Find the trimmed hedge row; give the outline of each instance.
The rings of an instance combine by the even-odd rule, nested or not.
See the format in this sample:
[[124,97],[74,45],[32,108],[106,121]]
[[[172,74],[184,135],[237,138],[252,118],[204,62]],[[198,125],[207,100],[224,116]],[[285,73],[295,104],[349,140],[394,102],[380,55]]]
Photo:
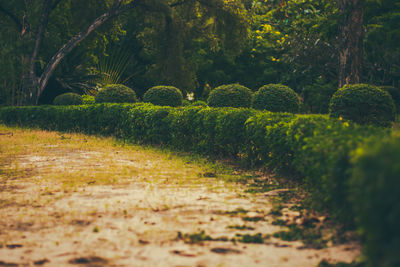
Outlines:
[[82,105],[83,103],[83,101],[80,95],[75,93],[69,92],[71,93],[66,93],[59,95],[54,99],[53,104],[56,105]]
[[[371,175],[364,174],[362,170],[374,157],[379,159],[384,157],[372,149],[367,155],[372,158],[353,157],[356,150],[371,139],[378,137],[382,139],[389,138],[391,130],[369,126],[364,126],[346,122],[323,115],[297,115],[289,113],[279,113],[263,112],[245,108],[214,108],[195,106],[175,108],[142,103],[135,104],[104,104],[73,106],[7,107],[0,109],[0,120],[7,124],[61,131],[77,131],[89,134],[112,135],[132,142],[165,145],[184,150],[196,151],[200,153],[235,157],[254,166],[267,165],[271,168],[280,171],[289,171],[302,179],[306,189],[310,192],[314,206],[330,210],[331,214],[343,222],[351,224],[354,222],[354,212],[363,207],[374,207],[376,191],[382,192],[389,197],[389,203],[381,202],[387,207],[399,211],[398,191],[390,191],[390,183],[385,184],[383,189],[372,188],[364,197],[364,185],[369,184],[369,178],[372,184],[377,183]],[[389,161],[382,161],[373,168],[378,173],[384,173],[393,170],[391,183],[396,183],[400,176],[399,169],[394,168],[400,160],[400,153],[396,150],[398,154],[393,153],[393,159]],[[398,234],[379,241],[397,244],[389,238],[400,238]],[[371,224],[386,224],[385,220],[377,222],[371,220]],[[400,260],[396,253],[391,261]],[[349,181],[357,184],[360,186],[349,186]],[[366,208],[356,214],[365,214]],[[373,226],[364,224],[365,229]],[[379,225],[384,229],[387,225]]]
[[399,226],[400,218],[400,154],[400,133],[396,132],[391,136],[382,139],[377,137],[355,151],[353,158],[354,168],[350,186],[355,189],[351,195],[351,200],[355,208],[356,221],[364,241],[364,253],[368,259],[369,266],[382,266],[387,267],[400,266],[400,230]]
[[391,96],[389,93],[375,86],[366,84],[353,84],[349,85],[346,85],[338,90],[332,97],[330,101],[330,115],[333,117],[342,117],[344,118],[360,124],[372,124],[385,127],[391,126],[391,124],[395,119],[395,105]]

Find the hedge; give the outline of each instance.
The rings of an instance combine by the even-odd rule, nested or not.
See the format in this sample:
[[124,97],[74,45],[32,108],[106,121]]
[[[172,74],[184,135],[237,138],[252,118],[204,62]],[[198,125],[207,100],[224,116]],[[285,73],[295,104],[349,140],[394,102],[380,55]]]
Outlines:
[[95,97],[91,95],[83,95],[81,96],[82,100],[82,104],[87,105],[96,103],[95,102]]
[[[216,108],[193,106],[175,108],[166,106],[156,106],[145,103],[136,104],[103,104],[72,106],[8,107],[0,108],[0,121],[6,124],[62,131],[77,131],[91,134],[112,135],[130,142],[171,146],[178,149],[213,155],[234,157],[252,166],[265,166],[278,171],[288,171],[300,180],[310,193],[312,202],[316,208],[329,209],[332,216],[349,225],[354,223],[355,208],[374,204],[373,190],[369,197],[351,198],[355,186],[348,186],[356,172],[359,181],[369,175],[359,174],[365,160],[361,157],[354,159],[354,152],[374,138],[385,139],[390,138],[391,130],[378,127],[361,125],[343,121],[324,115],[297,115],[289,113],[275,113],[258,111],[246,108]],[[373,171],[384,174],[389,170],[394,170],[393,177],[400,177],[399,168],[395,169],[400,159],[398,149],[396,158],[385,165],[376,164]],[[368,154],[372,161],[383,157],[373,149]],[[390,190],[385,193],[389,199],[397,199]],[[386,205],[400,205],[389,201]],[[386,224],[385,219],[376,223]],[[387,225],[379,225],[385,229]]]
[[137,102],[137,98],[136,94],[134,90],[124,85],[120,84],[108,84],[100,89],[98,93],[95,98],[95,103],[133,103]]
[[258,91],[254,93],[252,107],[259,110],[267,110],[273,112],[285,112],[298,113],[300,105],[299,97],[296,92],[287,86],[280,84],[268,84],[260,87]]
[[155,104],[153,105],[168,106],[175,107],[182,106],[183,102],[183,96],[181,90],[173,86],[166,86],[162,85],[164,86],[155,86],[146,91],[146,92],[143,96],[143,101],[145,102]]
[[210,92],[207,102],[210,107],[233,107],[238,108],[243,107],[247,108],[251,106],[253,92],[250,89],[246,87],[239,84],[228,84],[219,86]]
[[332,117],[347,119],[360,124],[366,124],[389,127],[395,119],[395,111],[396,113],[395,105],[391,96],[389,93],[375,86],[366,84],[348,84],[341,88],[336,92],[333,95],[330,101],[329,111]]
[[54,105],[82,105],[83,103],[83,101],[80,95],[75,93],[69,92],[70,93],[66,93],[56,96],[53,102]]
[[400,216],[400,133],[396,132],[392,135],[382,139],[379,137],[370,141],[355,151],[353,158],[354,166],[351,181],[351,200],[354,204],[357,223],[361,236],[364,241],[363,251],[367,258],[368,266],[381,266],[385,267],[400,266],[400,228],[399,228]]

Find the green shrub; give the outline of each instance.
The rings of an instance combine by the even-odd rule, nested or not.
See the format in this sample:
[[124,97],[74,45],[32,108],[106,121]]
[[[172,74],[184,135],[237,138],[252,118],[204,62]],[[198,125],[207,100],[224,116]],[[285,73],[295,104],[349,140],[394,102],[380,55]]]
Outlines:
[[252,91],[246,87],[239,84],[230,84],[226,85],[221,85],[210,92],[207,102],[210,107],[233,107],[237,108],[242,107],[251,107]]
[[155,105],[164,106],[170,106],[174,107],[181,106],[183,101],[183,97],[181,92],[178,88],[171,86],[156,86],[151,88],[147,91],[146,92],[143,97],[143,101],[151,103]]
[[389,93],[391,96],[393,100],[396,107],[396,112],[399,113],[400,113],[400,88],[398,88],[391,86],[381,86],[380,88],[385,91]]
[[171,127],[171,136],[170,145],[174,147],[175,149],[194,150],[198,151],[197,146],[201,140],[199,136],[197,135],[198,131],[197,130],[200,124],[198,119],[199,117],[198,112],[204,108],[196,106],[186,106],[188,107],[174,109],[173,112],[170,112],[168,120],[169,120]]
[[182,106],[187,106],[191,105],[191,101],[187,100],[188,99],[183,99],[182,104]]
[[83,103],[82,100],[81,96],[75,93],[66,93],[59,95],[54,99],[53,104],[56,105],[80,105]]
[[297,172],[304,182],[306,188],[311,194],[311,201],[316,209],[323,210],[329,210],[332,216],[351,227],[354,223],[352,206],[348,203],[348,182],[351,168],[350,159],[350,155],[352,151],[362,144],[371,136],[378,135],[383,136],[387,133],[379,128],[359,125],[332,119],[327,116],[316,115],[312,116],[299,116],[298,119],[292,121],[286,130],[288,138],[285,143],[293,149],[289,152],[293,155],[289,166]]
[[254,95],[253,102],[253,108],[260,110],[267,110],[273,112],[289,112],[294,113],[298,112],[300,104],[298,95],[290,88],[284,85],[278,84],[270,84],[262,86]]
[[348,119],[360,124],[372,124],[382,126],[390,126],[392,121],[395,119],[395,107],[390,94],[373,85],[361,84],[354,85],[347,85],[337,91],[333,96],[330,102],[330,115],[333,117],[341,117],[344,119]]
[[304,103],[308,109],[311,113],[326,114],[329,112],[329,106],[330,100],[333,94],[337,91],[337,87],[335,85],[318,82],[316,83],[305,87],[303,91],[303,95]]
[[83,104],[94,104],[95,102],[95,97],[90,95],[82,95],[81,98],[82,96],[82,100]]
[[153,144],[162,144],[167,145],[170,141],[172,132],[170,120],[168,115],[174,111],[174,109],[170,107],[166,106],[156,106],[149,103],[143,103],[142,105],[138,105],[133,108],[129,109],[129,120],[128,122],[132,128],[130,136],[131,141],[142,143]]
[[245,151],[246,142],[246,138],[245,123],[250,117],[258,113],[258,112],[252,109],[234,108],[220,108],[216,119],[215,130],[215,147],[217,154],[228,155],[232,157],[237,157],[240,152]]
[[352,191],[350,195],[354,208],[359,229],[364,241],[364,254],[367,260],[369,266],[374,266],[391,267],[400,266],[400,192],[400,136],[397,132],[397,136],[375,139],[356,151],[353,160],[354,168],[351,183]]
[[[244,156],[249,165],[254,166],[260,166],[264,164],[268,164],[275,155],[271,153],[272,149],[271,148],[272,142],[278,142],[280,141],[267,134],[267,129],[269,127],[287,122],[295,118],[295,115],[290,113],[279,113],[265,112],[261,112],[253,116],[248,119],[245,124],[246,146],[246,151],[244,152]],[[274,168],[280,168],[277,166],[271,166]],[[285,134],[284,138],[287,136]],[[270,139],[275,139],[273,141]]]
[[201,100],[197,100],[193,102],[189,105],[194,106],[200,106],[205,107],[209,106],[207,104],[207,102]]
[[111,85],[107,85],[101,89],[98,93],[95,98],[95,103],[133,103],[137,102],[137,100],[136,93],[130,88],[126,86],[119,84],[109,84]]

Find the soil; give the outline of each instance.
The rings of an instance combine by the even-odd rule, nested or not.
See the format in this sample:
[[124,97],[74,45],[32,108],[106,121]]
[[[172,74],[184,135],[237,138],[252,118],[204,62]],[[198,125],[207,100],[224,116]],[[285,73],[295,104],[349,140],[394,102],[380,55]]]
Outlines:
[[[316,266],[324,259],[330,262],[351,262],[360,254],[358,243],[348,243],[340,245],[331,245],[322,249],[305,248],[301,241],[285,241],[272,237],[271,234],[287,229],[283,226],[273,225],[271,193],[246,193],[246,186],[207,175],[208,171],[192,162],[176,163],[178,159],[161,153],[156,157],[145,157],[146,153],[154,155],[152,151],[120,147],[110,150],[102,148],[71,148],[70,142],[75,142],[73,138],[67,142],[46,143],[46,134],[41,133],[38,138],[44,139],[39,142],[25,144],[28,148],[8,161],[3,160],[0,167],[1,182],[0,189],[0,266],[298,266]],[[77,174],[82,176],[84,182],[66,183],[70,175],[76,178]],[[0,135],[4,142],[13,142],[15,135]],[[102,172],[111,182],[105,182]]]

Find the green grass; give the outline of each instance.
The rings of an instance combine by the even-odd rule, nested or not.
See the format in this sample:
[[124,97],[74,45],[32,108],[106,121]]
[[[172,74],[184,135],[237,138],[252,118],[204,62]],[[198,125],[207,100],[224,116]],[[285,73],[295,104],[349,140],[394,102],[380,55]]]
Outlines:
[[236,234],[235,238],[228,239],[227,237],[210,237],[212,236],[206,234],[204,231],[202,231],[194,233],[186,233],[184,234],[178,231],[177,238],[175,239],[182,240],[186,243],[193,244],[201,244],[205,241],[219,241],[226,242],[230,241],[234,243],[238,242],[245,243],[261,244],[264,243],[264,238],[269,238],[267,237],[263,237],[261,233],[254,234],[254,235],[247,234],[241,235],[243,234]]

